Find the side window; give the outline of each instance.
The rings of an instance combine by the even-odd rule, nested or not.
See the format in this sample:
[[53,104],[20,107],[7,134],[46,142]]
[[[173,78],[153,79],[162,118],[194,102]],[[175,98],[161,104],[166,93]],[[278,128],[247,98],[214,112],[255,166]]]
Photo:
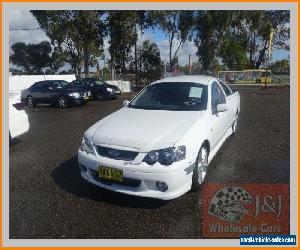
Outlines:
[[55,81],[53,83],[52,81],[52,85],[55,89],[59,89],[63,87],[61,85],[60,82],[56,81]]
[[226,95],[227,96],[231,95],[232,93],[232,91],[229,86],[224,83],[225,82],[219,81],[220,84]]
[[44,82],[38,82],[34,84],[33,84],[31,88],[32,89],[36,89],[34,90],[39,89],[42,87],[43,87]]
[[52,87],[52,82],[44,82],[43,85],[44,90],[45,89],[50,87],[51,85]]
[[221,88],[217,82],[213,82],[211,89],[211,102],[212,112],[213,114],[216,113],[217,109],[217,105],[220,104],[226,103],[226,99],[224,94],[223,93]]

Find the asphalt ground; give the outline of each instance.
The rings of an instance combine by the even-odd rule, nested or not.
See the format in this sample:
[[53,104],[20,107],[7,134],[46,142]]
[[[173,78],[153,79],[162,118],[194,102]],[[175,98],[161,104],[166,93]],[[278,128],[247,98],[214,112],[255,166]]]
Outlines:
[[[89,102],[87,106],[62,109],[45,106],[40,106],[31,109],[27,108],[30,124],[30,131],[16,139],[10,147],[10,174],[9,178],[10,184],[10,218],[9,236],[14,239],[43,238],[103,238],[202,238],[202,232],[202,196],[201,192],[190,192],[172,201],[163,201],[124,195],[105,190],[94,186],[81,179],[76,156],[84,131],[100,119],[120,108],[124,99],[129,99],[133,94],[128,94],[111,101],[95,102]],[[290,135],[289,90],[270,90],[249,89],[240,91],[241,97],[241,111],[236,135],[226,141],[210,165],[205,183],[229,183],[233,184],[244,183],[289,183]]]

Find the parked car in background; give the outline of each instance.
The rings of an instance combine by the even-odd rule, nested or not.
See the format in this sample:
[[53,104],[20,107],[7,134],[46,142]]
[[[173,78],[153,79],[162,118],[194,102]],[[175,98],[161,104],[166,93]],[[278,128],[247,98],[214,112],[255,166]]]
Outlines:
[[11,141],[12,139],[17,137],[25,133],[29,130],[29,123],[28,116],[24,109],[25,109],[26,105],[25,104],[21,102],[20,96],[13,96],[9,98],[9,140]]
[[99,121],[87,130],[84,134],[81,147],[78,151],[78,159],[82,177],[95,185],[111,190],[132,195],[157,198],[166,200],[176,198],[191,189],[198,190],[203,182],[206,175],[208,165],[223,144],[227,137],[235,133],[240,109],[240,97],[238,92],[233,92],[230,87],[218,79],[208,76],[180,76],[159,80],[147,86],[130,102],[124,100],[124,107]]
[[100,79],[88,78],[84,78],[86,79],[79,79],[72,82],[74,85],[86,88],[86,89],[91,91],[93,101],[94,100],[99,100],[116,99],[117,95],[120,95],[121,93],[120,89],[117,86],[109,84],[104,81]]
[[64,108],[70,105],[83,105],[87,104],[90,98],[91,93],[83,88],[79,86],[74,86],[65,81],[61,80],[47,80],[43,81],[37,82],[27,89],[21,91],[21,100],[27,103],[28,106],[33,107],[39,104],[50,104],[55,105],[61,108]]

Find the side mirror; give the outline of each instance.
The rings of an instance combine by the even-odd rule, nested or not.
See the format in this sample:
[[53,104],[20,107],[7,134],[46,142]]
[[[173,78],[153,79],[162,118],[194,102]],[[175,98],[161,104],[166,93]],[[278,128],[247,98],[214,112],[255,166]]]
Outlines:
[[125,107],[129,105],[129,101],[128,100],[124,100],[123,103],[123,107]]
[[52,88],[51,86],[47,89],[52,90],[53,90],[53,86]]
[[217,112],[224,112],[228,110],[229,108],[227,104],[218,104],[217,107]]

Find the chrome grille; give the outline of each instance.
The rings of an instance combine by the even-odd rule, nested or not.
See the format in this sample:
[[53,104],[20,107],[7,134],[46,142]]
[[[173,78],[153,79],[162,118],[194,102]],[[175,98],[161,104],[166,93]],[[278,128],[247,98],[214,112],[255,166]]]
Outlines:
[[138,154],[138,152],[134,151],[121,150],[117,149],[116,149],[100,146],[95,147],[97,148],[98,155],[109,158],[117,160],[121,160],[130,161],[134,160]]

